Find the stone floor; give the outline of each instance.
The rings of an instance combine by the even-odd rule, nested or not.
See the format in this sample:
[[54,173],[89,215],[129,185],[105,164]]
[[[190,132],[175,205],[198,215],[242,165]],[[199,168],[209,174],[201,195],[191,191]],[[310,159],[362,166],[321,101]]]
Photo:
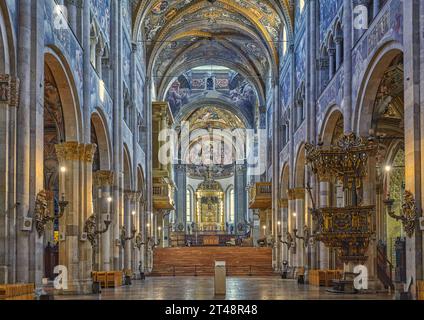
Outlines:
[[[55,300],[214,300],[214,282],[213,278],[201,277],[181,277],[173,278],[164,277],[162,278],[149,278],[144,281],[134,281],[132,286],[115,289],[103,289],[102,295],[80,296],[56,296]],[[298,285],[296,281],[290,280],[285,280],[275,277],[268,277],[266,278],[228,278],[227,283],[227,300],[389,300],[393,299],[393,295],[384,293],[374,294],[369,294],[343,295],[326,292],[326,289],[307,285]]]

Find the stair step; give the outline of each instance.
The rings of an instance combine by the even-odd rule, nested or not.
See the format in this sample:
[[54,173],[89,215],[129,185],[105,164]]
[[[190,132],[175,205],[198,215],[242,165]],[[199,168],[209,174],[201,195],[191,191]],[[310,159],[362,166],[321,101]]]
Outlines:
[[215,261],[225,261],[227,265],[227,276],[270,276],[275,275],[272,266],[272,248],[252,248],[244,247],[240,248],[224,247],[192,247],[190,248],[156,248],[154,252],[154,268],[151,276],[213,276]]

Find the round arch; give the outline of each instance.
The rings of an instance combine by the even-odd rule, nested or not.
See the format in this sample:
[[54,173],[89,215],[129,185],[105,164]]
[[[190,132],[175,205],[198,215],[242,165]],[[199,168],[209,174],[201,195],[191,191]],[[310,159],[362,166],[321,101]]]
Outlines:
[[397,42],[391,41],[381,47],[379,51],[374,56],[364,74],[358,93],[352,121],[353,121],[352,127],[354,132],[361,136],[367,136],[372,127],[372,123],[374,108],[374,101],[383,75],[391,63],[399,54],[403,54],[403,50],[402,45]]
[[299,148],[297,153],[295,165],[294,178],[295,187],[298,188],[304,188],[305,186],[305,166],[306,162],[305,155],[305,146],[303,143]]
[[0,4],[0,74],[16,74],[16,55],[15,44],[14,39],[15,39],[11,21],[8,9],[4,0]]
[[123,163],[124,181],[124,186],[125,190],[132,190],[133,182],[132,168],[131,161],[130,153],[127,145],[125,144],[124,143],[123,150],[123,155],[124,159]]
[[102,111],[97,108],[94,112],[91,117],[92,126],[92,130],[94,130],[97,138],[97,151],[99,152],[100,160],[100,170],[111,170],[111,144],[110,135],[107,128],[108,128],[106,119]]
[[[340,119],[343,119],[343,114],[341,108],[337,105],[333,105],[328,111],[325,118],[319,131],[320,133],[319,137],[320,137],[322,143],[323,143],[328,146],[332,144],[335,137],[335,132],[338,128],[336,127],[339,125]],[[342,128],[342,134],[343,132],[343,126]]]
[[197,99],[184,106],[180,111],[174,118],[174,123],[179,125],[184,119],[186,119],[197,110],[209,106],[213,106],[217,108],[229,111],[235,114],[242,122],[246,128],[252,128],[253,126],[249,121],[247,115],[238,108],[237,108],[229,101],[224,100],[220,98],[200,98],[202,99]]
[[81,110],[76,88],[75,83],[72,76],[72,72],[64,57],[59,55],[55,49],[48,46],[45,50],[45,64],[50,70],[56,83],[61,102],[64,120],[65,136],[66,141],[71,141],[80,142],[82,137],[82,121]]
[[282,168],[280,184],[280,190],[279,195],[280,193],[280,199],[288,199],[288,193],[290,177],[290,172],[288,163],[285,163]]

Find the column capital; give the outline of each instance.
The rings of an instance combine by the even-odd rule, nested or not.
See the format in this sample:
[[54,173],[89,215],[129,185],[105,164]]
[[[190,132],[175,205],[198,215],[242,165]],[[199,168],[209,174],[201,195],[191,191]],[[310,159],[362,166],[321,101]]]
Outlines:
[[93,173],[93,185],[96,187],[100,187],[111,186],[113,185],[114,177],[114,172],[112,171],[100,170]]
[[55,146],[58,159],[61,162],[71,160],[78,160],[89,163],[93,161],[94,157],[97,147],[95,144],[81,144],[77,142],[64,142],[66,143],[59,144]]
[[6,74],[2,74],[1,76],[0,74],[0,103],[4,103],[7,104],[12,107],[18,107],[19,101],[19,79],[10,75]]
[[288,200],[300,200],[305,198],[305,188],[295,188],[293,189],[289,189],[288,192]]
[[281,209],[286,208],[288,208],[288,203],[289,199],[279,199],[279,206]]

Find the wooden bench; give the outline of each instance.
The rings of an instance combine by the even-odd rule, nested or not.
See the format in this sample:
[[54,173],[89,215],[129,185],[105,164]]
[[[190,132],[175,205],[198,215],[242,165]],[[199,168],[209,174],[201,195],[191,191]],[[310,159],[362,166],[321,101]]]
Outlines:
[[35,285],[33,284],[15,284],[11,285],[0,285],[0,300],[35,300]]
[[424,299],[424,281],[417,281],[417,300],[423,301]]
[[93,272],[92,274],[92,278],[94,282],[99,282],[102,288],[114,288],[122,286],[123,280],[123,272],[119,271],[114,271],[108,272],[101,271],[97,272]]
[[309,283],[310,285],[326,287],[331,287],[333,284],[334,280],[340,280],[342,277],[342,271],[340,270],[310,270]]

